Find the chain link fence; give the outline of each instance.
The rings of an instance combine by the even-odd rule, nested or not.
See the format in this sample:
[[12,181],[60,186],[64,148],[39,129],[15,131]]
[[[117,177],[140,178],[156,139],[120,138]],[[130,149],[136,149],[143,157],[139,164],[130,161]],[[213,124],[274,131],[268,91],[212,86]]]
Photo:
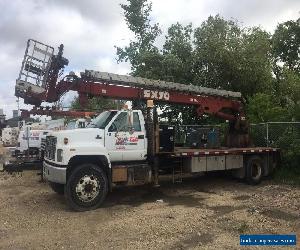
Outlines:
[[273,147],[290,146],[295,143],[300,143],[300,122],[269,122],[265,123],[251,124],[250,127],[250,134],[254,145],[257,146],[268,147],[266,146]]
[[267,122],[269,123],[250,124],[250,133],[252,141],[255,146],[268,147],[275,147],[280,148],[281,152],[282,160],[282,164],[290,167],[300,169],[300,122]]
[[224,123],[225,124],[209,125],[182,125],[176,126],[175,137],[175,143],[179,146],[187,147],[206,148],[212,148],[222,146],[225,144],[225,137],[228,125]]

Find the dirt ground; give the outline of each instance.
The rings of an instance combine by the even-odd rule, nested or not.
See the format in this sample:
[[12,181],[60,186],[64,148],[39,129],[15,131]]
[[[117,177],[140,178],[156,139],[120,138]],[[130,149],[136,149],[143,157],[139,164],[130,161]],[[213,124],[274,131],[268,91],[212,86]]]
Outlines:
[[297,233],[298,249],[300,249],[300,188],[275,184],[270,180],[265,180],[260,186],[249,186],[227,177],[213,176],[204,176],[185,180],[181,183],[164,183],[158,188],[143,187],[133,188],[119,188],[109,195],[103,207],[96,210],[80,213],[71,211],[65,203],[64,197],[56,194],[44,183],[40,183],[36,171],[29,171],[22,174],[10,175],[6,173],[0,173],[0,249],[7,249],[152,249],[249,249],[239,246],[239,235],[244,233],[259,234],[282,234]]

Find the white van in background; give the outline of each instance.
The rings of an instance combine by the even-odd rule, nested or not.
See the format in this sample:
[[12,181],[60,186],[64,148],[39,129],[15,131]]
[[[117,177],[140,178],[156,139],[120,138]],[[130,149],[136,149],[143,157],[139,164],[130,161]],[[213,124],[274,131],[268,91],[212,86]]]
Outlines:
[[8,128],[3,128],[2,133],[2,140],[3,146],[8,147],[13,147],[17,145],[18,140],[19,128],[17,127],[6,127]]
[[41,146],[42,138],[43,138],[52,130],[31,130],[31,128],[29,127],[27,127],[19,133],[18,144],[17,149],[19,153],[24,153],[28,151],[29,148],[29,154],[39,154],[39,153]]

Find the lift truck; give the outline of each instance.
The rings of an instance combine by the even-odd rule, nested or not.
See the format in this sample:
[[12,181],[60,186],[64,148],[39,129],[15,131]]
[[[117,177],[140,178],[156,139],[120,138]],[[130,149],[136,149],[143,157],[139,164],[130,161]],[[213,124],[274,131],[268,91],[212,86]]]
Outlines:
[[[100,206],[109,192],[115,185],[139,185],[149,183],[159,185],[159,174],[171,169],[180,178],[186,173],[191,174],[222,170],[231,171],[235,176],[245,180],[251,184],[258,184],[264,176],[269,176],[278,163],[280,149],[267,147],[252,147],[250,140],[248,123],[244,113],[241,93],[150,79],[90,70],[86,70],[78,76],[71,72],[64,76],[62,72],[68,61],[63,55],[63,45],[59,46],[58,53],[54,55],[54,48],[31,39],[27,42],[27,47],[19,76],[16,82],[15,95],[24,99],[25,103],[40,106],[42,102],[57,102],[63,94],[71,90],[77,91],[82,108],[90,97],[97,96],[113,99],[131,100],[134,104],[133,109],[113,110],[103,112],[85,129],[55,132],[47,136],[43,171],[45,177],[54,191],[60,194],[64,194],[67,202],[72,208],[78,211],[94,209]],[[229,127],[224,146],[204,147],[178,147],[174,141],[175,126],[159,124],[156,105],[159,103],[188,105],[195,107],[195,115],[212,115],[229,121]]]

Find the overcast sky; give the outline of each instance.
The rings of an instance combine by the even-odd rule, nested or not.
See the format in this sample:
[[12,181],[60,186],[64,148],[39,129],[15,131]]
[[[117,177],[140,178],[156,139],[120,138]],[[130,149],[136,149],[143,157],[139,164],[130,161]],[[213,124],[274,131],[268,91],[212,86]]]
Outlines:
[[[108,1],[104,0],[0,0],[0,109],[3,108],[9,118],[12,110],[17,108],[14,92],[15,79],[17,78],[24,52],[27,39],[32,38],[57,48],[61,42],[66,46],[64,54],[70,61],[68,70],[78,71],[89,69],[125,74],[130,72],[130,65],[122,63],[117,65],[114,45],[125,46],[133,36],[126,27],[120,4],[123,0]],[[192,22],[195,28],[210,15],[219,14],[226,18],[238,20],[242,26],[259,26],[272,33],[279,22],[299,18],[300,0],[177,0],[152,0],[153,8],[151,19],[159,23],[164,32],[172,23],[179,22],[186,24]],[[68,103],[70,97],[66,96],[64,102]]]

